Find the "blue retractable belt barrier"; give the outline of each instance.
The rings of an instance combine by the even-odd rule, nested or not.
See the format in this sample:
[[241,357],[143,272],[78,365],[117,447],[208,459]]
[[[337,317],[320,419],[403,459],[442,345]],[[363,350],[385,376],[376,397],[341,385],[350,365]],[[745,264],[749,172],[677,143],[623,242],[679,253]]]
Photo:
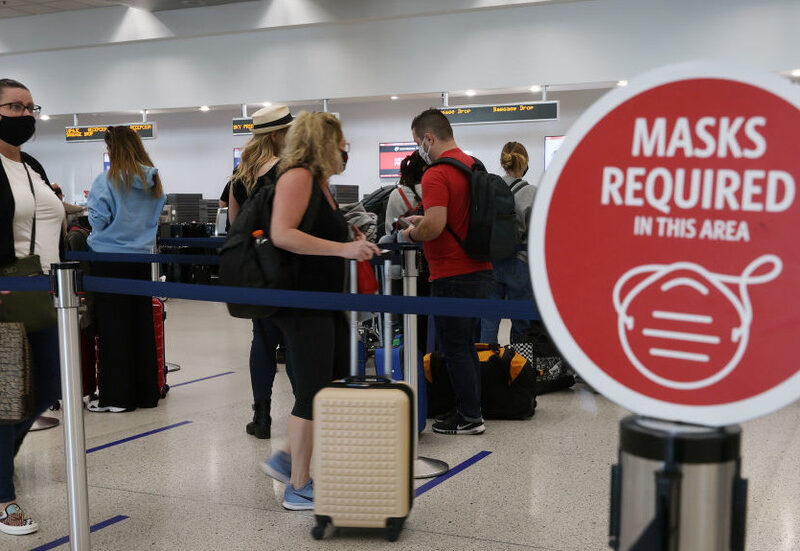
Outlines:
[[538,311],[532,302],[488,299],[461,299],[434,297],[414,297],[295,291],[232,287],[122,279],[87,276],[82,279],[85,291],[133,295],[158,296],[202,301],[264,305],[308,309],[373,312],[465,317],[483,317],[525,319],[539,319]]
[[186,264],[220,265],[220,257],[216,255],[153,254],[137,253],[94,253],[86,252],[68,251],[65,256],[66,260],[98,262],[117,262],[140,263]]
[[[26,276],[24,277],[4,277],[0,278],[0,291],[50,291],[50,279],[46,276]],[[0,295],[0,301],[2,301],[2,295]]]
[[223,246],[225,242],[225,237],[209,237],[207,238],[164,238],[158,239],[158,244],[161,246],[183,246],[199,248],[219,248]]

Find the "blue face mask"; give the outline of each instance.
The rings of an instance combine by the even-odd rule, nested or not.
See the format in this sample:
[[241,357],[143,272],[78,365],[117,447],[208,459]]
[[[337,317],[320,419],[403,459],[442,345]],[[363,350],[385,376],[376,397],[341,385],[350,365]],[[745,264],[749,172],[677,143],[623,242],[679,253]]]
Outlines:
[[424,148],[425,141],[423,136],[419,145],[418,150],[420,156],[424,162],[428,165],[433,164],[430,156],[430,146],[427,151]]

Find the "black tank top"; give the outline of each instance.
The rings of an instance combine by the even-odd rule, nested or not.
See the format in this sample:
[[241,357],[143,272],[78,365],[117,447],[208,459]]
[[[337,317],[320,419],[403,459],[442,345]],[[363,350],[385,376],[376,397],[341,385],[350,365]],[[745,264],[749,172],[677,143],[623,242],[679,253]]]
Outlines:
[[[297,290],[333,292],[343,292],[345,285],[345,270],[346,262],[344,258],[335,256],[323,256],[294,254],[295,281]],[[313,193],[321,194],[319,207],[309,234],[322,239],[339,242],[347,242],[349,238],[348,224],[339,210],[332,207],[315,180]]]

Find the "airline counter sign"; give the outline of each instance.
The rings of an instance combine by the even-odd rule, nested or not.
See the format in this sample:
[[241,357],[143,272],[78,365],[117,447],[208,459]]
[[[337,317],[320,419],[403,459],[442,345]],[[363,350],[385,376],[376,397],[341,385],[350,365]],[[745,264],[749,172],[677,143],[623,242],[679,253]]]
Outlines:
[[232,121],[232,127],[233,135],[248,135],[252,134],[253,127],[254,123],[252,118],[233,118]]
[[576,122],[540,186],[533,212],[530,244],[532,280],[539,309],[559,349],[586,380],[609,398],[637,413],[682,421],[716,425],[734,423],[768,413],[800,398],[800,364],[797,360],[797,343],[800,339],[800,309],[797,304],[800,261],[795,237],[800,234],[800,207],[798,203],[800,116],[798,91],[777,75],[753,73],[725,65],[697,62],[668,67],[644,75],[601,99]]
[[446,116],[452,125],[489,124],[521,122],[548,121],[558,119],[559,101],[545,101],[541,102],[534,102],[507,104],[458,106],[438,108]]
[[73,126],[65,128],[65,137],[67,143],[82,142],[103,141],[107,129],[111,126],[127,126],[136,132],[141,139],[154,139],[156,136],[156,128],[155,123],[149,122],[145,123],[126,123],[114,125]]

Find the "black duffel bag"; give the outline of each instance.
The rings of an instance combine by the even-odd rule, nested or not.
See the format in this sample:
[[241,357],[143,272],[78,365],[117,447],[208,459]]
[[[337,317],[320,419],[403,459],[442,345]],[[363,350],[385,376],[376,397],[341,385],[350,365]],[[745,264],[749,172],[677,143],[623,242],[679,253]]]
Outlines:
[[[500,347],[499,345],[475,344],[476,349],[481,365],[481,400],[483,416],[488,419],[526,419],[535,415],[537,386],[537,373],[526,359],[509,347]],[[425,356],[425,374],[428,396],[428,416],[433,417],[446,413],[455,407],[455,401],[446,367],[444,358],[441,353],[436,352]]]

